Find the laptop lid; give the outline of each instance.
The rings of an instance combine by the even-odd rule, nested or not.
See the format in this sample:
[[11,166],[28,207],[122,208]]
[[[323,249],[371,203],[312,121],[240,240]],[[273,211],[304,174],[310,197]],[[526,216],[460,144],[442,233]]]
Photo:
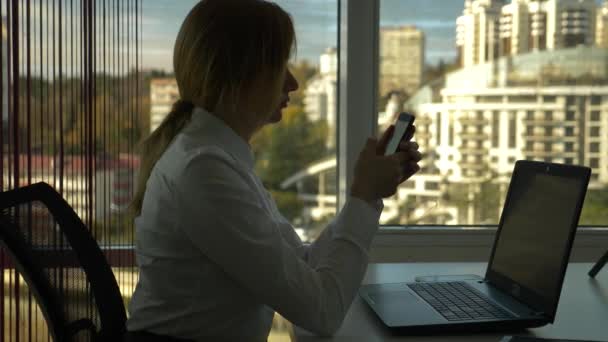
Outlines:
[[577,227],[591,171],[586,167],[530,161],[517,161],[512,176],[498,228],[494,245],[486,274],[486,280],[494,286],[502,290],[541,313],[553,323],[573,241]]

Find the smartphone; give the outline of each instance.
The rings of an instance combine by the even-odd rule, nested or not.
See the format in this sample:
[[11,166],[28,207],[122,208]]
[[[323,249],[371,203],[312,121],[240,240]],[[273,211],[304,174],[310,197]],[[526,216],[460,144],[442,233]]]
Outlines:
[[400,113],[397,121],[392,135],[386,147],[385,152],[385,156],[388,155],[393,154],[397,151],[399,144],[408,130],[413,124],[415,119],[414,115],[406,112]]

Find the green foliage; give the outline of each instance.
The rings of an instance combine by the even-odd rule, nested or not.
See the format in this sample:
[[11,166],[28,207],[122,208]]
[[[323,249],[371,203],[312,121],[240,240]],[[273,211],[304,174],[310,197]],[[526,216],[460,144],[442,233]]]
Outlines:
[[295,189],[288,191],[281,189],[280,184],[294,174],[304,169],[311,163],[324,157],[327,152],[326,144],[328,132],[327,124],[323,122],[311,122],[305,113],[303,104],[304,92],[307,82],[317,73],[316,69],[305,61],[290,66],[290,69],[299,84],[299,89],[290,94],[290,105],[283,110],[283,117],[279,123],[266,127],[255,135],[250,143],[256,157],[256,171],[272,194],[282,214],[291,220],[300,216],[304,205],[297,197]]
[[595,225],[608,226],[608,186],[601,189],[592,189],[588,190],[579,222],[579,225]]
[[[87,86],[82,79],[73,78],[51,81],[35,77],[31,78],[29,84],[26,78],[20,78],[19,109],[18,126],[21,139],[28,139],[32,153],[57,154],[62,143],[65,154],[81,154],[89,148],[88,142],[93,142],[95,151],[114,155],[122,152],[131,153],[134,145],[149,131],[149,86],[150,74],[130,73],[122,76],[99,74],[95,75],[94,96],[91,107],[83,105],[88,102]],[[28,145],[24,142],[19,145],[23,148]],[[88,132],[92,132],[93,136],[89,139]]]
[[258,159],[257,170],[267,186],[271,189],[280,190],[280,184],[290,176],[303,169],[311,163],[322,158],[326,153],[327,125],[321,122],[310,122],[301,107],[296,106],[291,106],[283,111],[283,119],[281,123],[266,128],[260,139],[255,142],[265,147],[263,151],[257,148],[260,158]]
[[270,192],[277,204],[278,209],[281,214],[286,218],[291,221],[300,216],[303,208],[303,203],[297,197],[297,193],[285,191],[271,190]]

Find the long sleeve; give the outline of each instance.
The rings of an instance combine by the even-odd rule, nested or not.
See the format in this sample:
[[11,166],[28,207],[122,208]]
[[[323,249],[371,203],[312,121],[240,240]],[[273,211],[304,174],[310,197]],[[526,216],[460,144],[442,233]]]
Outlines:
[[361,200],[351,198],[347,203],[312,254],[315,258],[314,267],[299,256],[297,250],[283,238],[277,222],[262,205],[257,193],[250,188],[244,174],[221,154],[208,153],[191,158],[178,179],[175,189],[180,209],[180,221],[178,225],[192,242],[204,255],[222,268],[226,274],[251,293],[256,300],[269,306],[296,325],[320,334],[331,334],[338,329],[359,287],[367,266],[368,258],[367,252],[378,227],[379,212]]
[[[341,216],[337,216],[328,223],[328,224],[318,237],[311,243],[303,243],[298,239],[299,246],[297,246],[298,255],[306,261],[311,267],[315,268],[318,264],[322,255],[323,251],[325,251],[328,245],[336,236],[336,231],[340,230],[341,222],[338,218]],[[352,197],[348,199],[349,206],[347,208],[354,206],[349,204],[352,202],[360,202],[354,205],[362,210],[363,215],[373,215],[380,214],[384,206],[382,200],[378,200],[377,202],[371,204],[367,203],[362,204],[360,199]],[[374,208],[375,212],[370,212],[368,207],[371,206]],[[293,227],[289,227],[289,229],[293,231]]]

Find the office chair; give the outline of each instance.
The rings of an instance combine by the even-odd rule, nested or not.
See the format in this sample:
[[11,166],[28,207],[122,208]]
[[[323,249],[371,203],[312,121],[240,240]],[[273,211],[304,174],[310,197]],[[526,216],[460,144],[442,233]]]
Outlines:
[[608,251],[606,251],[606,252],[597,262],[592,268],[589,272],[588,275],[592,278],[594,278],[596,275],[608,261]]
[[78,216],[61,195],[45,182],[31,185],[0,193],[0,243],[27,284],[45,318],[50,333],[54,341],[122,341],[125,329],[126,313],[118,285],[109,265],[97,243]]

